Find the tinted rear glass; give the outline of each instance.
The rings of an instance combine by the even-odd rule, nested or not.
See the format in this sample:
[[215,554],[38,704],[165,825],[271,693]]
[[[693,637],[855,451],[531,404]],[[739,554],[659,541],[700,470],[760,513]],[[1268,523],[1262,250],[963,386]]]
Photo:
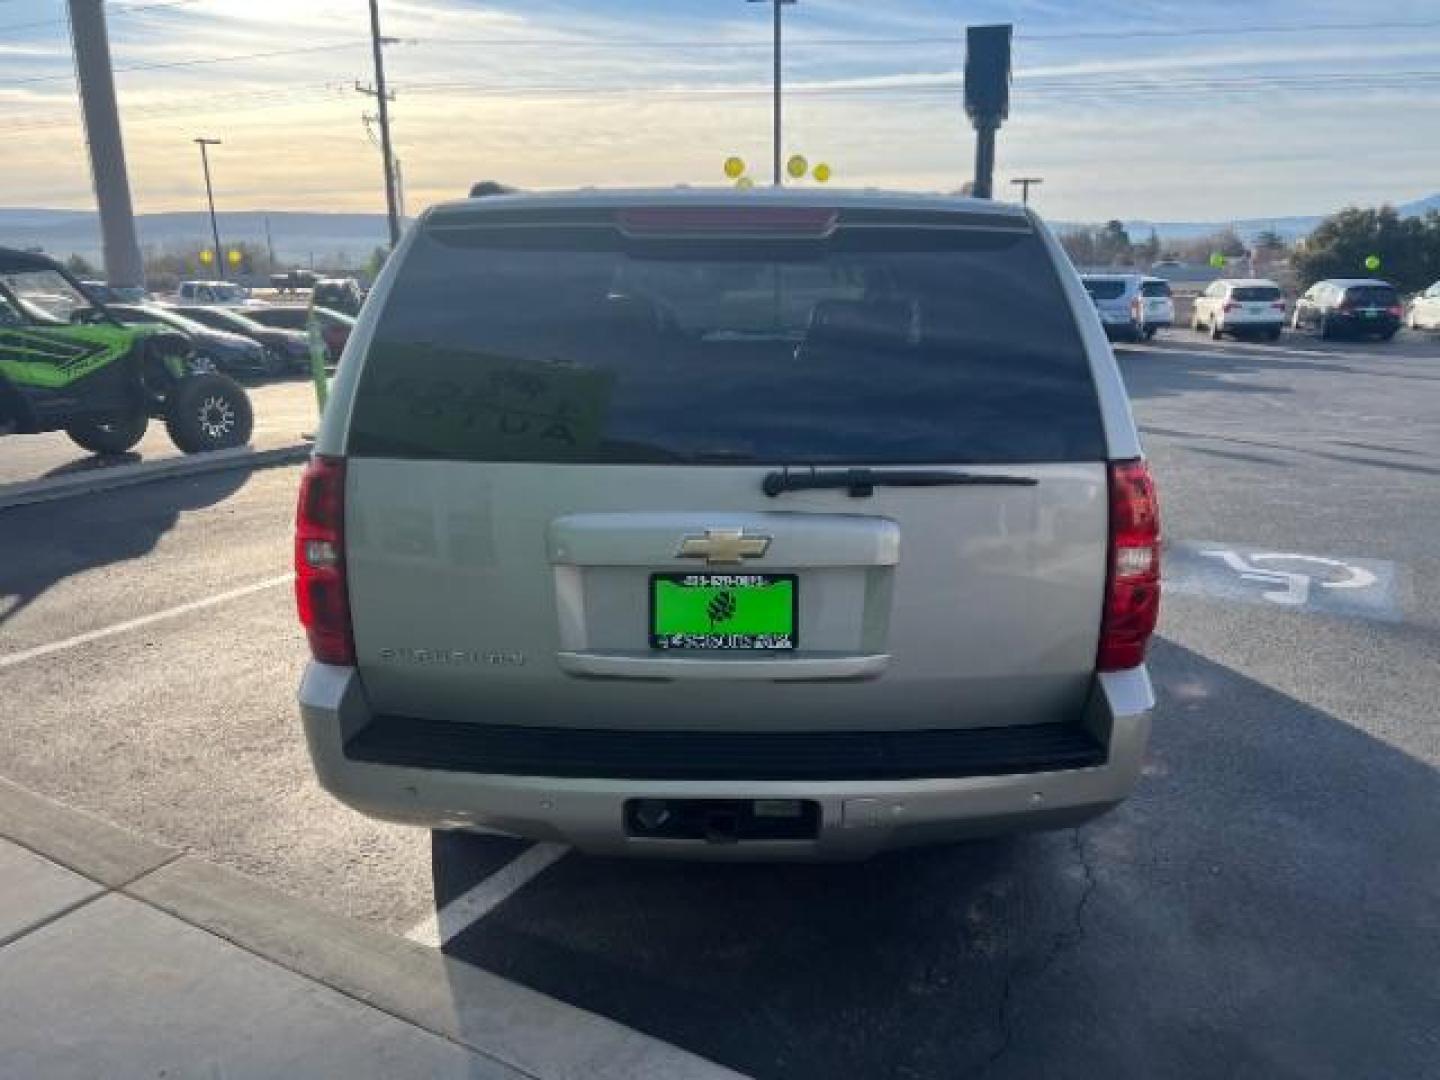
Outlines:
[[840,227],[830,239],[636,239],[611,228],[475,228],[418,236],[385,303],[358,387],[348,444],[351,454],[467,460],[620,463],[886,463],[1104,460],[1104,440],[1087,358],[1049,256],[1034,233]]
[[1148,281],[1142,283],[1141,292],[1145,297],[1158,298],[1167,298],[1172,295],[1169,283],[1164,281]]
[[1258,286],[1250,286],[1246,287],[1236,287],[1231,292],[1231,299],[1240,302],[1271,302],[1281,299],[1281,291],[1278,287]]
[[1358,305],[1391,306],[1399,303],[1398,296],[1395,290],[1388,286],[1352,286],[1345,289],[1344,298],[1347,303]]
[[1094,300],[1113,300],[1121,298],[1125,292],[1125,282],[1121,280],[1110,280],[1084,279],[1084,286]]

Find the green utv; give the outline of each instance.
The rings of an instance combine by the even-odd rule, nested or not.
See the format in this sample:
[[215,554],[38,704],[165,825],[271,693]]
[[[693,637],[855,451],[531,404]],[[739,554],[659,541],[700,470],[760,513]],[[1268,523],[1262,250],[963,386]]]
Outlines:
[[249,441],[253,423],[252,408],[244,389],[226,376],[213,372],[196,360],[188,337],[164,325],[124,325],[101,303],[90,299],[70,272],[43,255],[0,247],[0,435],[64,430],[78,445],[96,454],[120,454],[134,447],[144,435],[151,418],[163,419],[172,442],[187,454],[241,446]]

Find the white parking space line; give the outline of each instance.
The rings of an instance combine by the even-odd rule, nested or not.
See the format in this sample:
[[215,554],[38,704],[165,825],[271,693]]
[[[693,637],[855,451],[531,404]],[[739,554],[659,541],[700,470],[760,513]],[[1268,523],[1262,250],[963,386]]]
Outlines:
[[267,579],[154,613],[117,623],[68,638],[6,655],[0,656],[0,670],[115,635],[124,633],[165,620],[248,596],[293,581],[293,575],[285,575]]
[[436,948],[443,946],[467,928],[484,917],[571,850],[567,845],[546,842],[533,845],[500,869],[416,924],[404,935],[410,940]]

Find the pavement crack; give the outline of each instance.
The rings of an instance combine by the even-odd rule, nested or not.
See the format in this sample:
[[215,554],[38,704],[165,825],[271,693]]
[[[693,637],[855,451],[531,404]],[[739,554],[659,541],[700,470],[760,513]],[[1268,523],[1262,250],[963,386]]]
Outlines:
[[1022,983],[1033,985],[1046,976],[1065,953],[1078,949],[1085,939],[1085,915],[1097,886],[1097,879],[1079,827],[1071,830],[1071,845],[1074,856],[1083,876],[1082,888],[1072,910],[1070,925],[1056,934],[1044,956],[1033,967],[1020,962],[1012,964],[1006,974],[996,1012],[996,1027],[999,1033],[999,1044],[986,1060],[979,1065],[973,1075],[978,1078],[991,1071],[1010,1050],[1014,1042],[1014,1021],[1015,1005]]

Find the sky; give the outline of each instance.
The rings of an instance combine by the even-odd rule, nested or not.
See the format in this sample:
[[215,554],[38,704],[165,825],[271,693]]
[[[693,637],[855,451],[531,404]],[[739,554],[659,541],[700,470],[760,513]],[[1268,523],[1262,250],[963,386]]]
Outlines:
[[[1406,201],[1440,191],[1440,7],[1435,0],[1264,0],[1185,2],[1162,0],[803,0],[785,8],[786,151],[831,165],[834,186],[954,191],[971,176],[974,140],[961,106],[964,25],[1012,21],[1016,33],[1011,114],[997,141],[997,190],[1017,175],[1043,176],[1034,204],[1052,219],[1201,221],[1326,212],[1343,205]],[[529,188],[725,183],[723,160],[738,154],[758,182],[768,179],[770,154],[770,6],[741,0],[381,0],[395,140],[409,213],[462,193],[484,177]],[[374,80],[366,0],[106,0],[133,199],[139,212],[204,209],[204,190],[195,136],[223,139],[210,155],[220,209],[382,211],[384,203],[381,159],[363,115],[376,104],[354,87]],[[62,0],[0,0],[0,207],[92,208],[93,200]]]

